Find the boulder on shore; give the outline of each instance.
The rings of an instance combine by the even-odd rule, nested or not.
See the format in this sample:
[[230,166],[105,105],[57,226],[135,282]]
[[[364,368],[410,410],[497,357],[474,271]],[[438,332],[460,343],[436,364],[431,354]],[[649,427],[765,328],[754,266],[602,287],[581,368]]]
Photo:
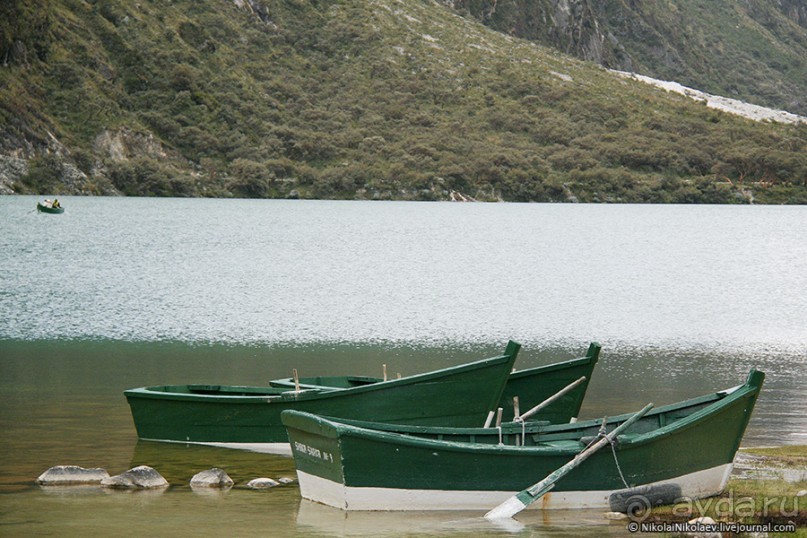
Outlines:
[[93,484],[98,484],[104,479],[109,477],[108,472],[101,468],[85,468],[73,465],[60,465],[49,468],[37,478],[37,483],[41,485],[70,485]]
[[143,465],[128,470],[121,474],[106,478],[101,481],[101,486],[111,488],[135,488],[146,489],[167,487],[169,485],[166,479],[151,467]]
[[233,486],[234,482],[228,475],[226,472],[218,468],[213,468],[208,470],[202,471],[193,476],[190,482],[190,486],[193,488],[200,487],[223,488],[229,488]]

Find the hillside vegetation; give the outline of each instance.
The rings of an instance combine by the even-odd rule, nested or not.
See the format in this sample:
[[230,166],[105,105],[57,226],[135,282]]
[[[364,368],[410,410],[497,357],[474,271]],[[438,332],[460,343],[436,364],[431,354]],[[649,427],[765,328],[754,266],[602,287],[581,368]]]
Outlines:
[[742,2],[719,0],[647,0],[628,2],[589,0],[444,0],[460,12],[471,15],[500,31],[532,40],[607,67],[674,81],[708,92],[807,116],[807,4],[802,0],[746,0]]
[[807,126],[758,123],[725,114],[529,42],[501,34],[456,13],[443,3],[426,0],[221,0],[127,1],[42,0],[34,7],[23,0],[11,0],[0,7],[0,185],[13,192],[151,195],[447,200],[453,198],[518,201],[709,202],[807,203]]

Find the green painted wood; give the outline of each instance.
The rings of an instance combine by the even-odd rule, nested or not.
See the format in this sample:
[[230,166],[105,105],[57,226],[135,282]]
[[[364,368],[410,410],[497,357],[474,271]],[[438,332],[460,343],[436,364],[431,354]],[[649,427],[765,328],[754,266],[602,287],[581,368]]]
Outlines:
[[[500,401],[496,407],[503,408],[502,421],[509,422],[514,419],[514,397],[518,397],[521,411],[524,412],[545,400],[582,376],[586,378],[583,383],[533,416],[531,420],[546,421],[553,423],[567,423],[578,415],[601,350],[601,344],[592,342],[584,357],[514,372],[509,377]],[[335,377],[314,377],[300,378],[301,388],[313,389],[325,387],[343,388],[381,382],[381,378],[351,376],[339,376]],[[294,388],[294,379],[289,378],[270,381],[270,386]]]
[[653,406],[652,402],[600,439],[588,446],[570,461],[540,481],[516,494],[516,495],[490,511],[485,515],[486,519],[508,518],[518,513],[554,488],[555,484],[567,474],[579,466],[586,460],[606,445],[613,442],[617,436],[629,428],[646,414]]
[[292,409],[333,416],[406,424],[464,426],[481,424],[488,411],[497,404],[520,347],[517,343],[511,341],[501,356],[400,379],[336,390],[313,389],[299,392],[279,387],[240,387],[209,385],[184,385],[145,387],[123,391],[131,409],[138,436],[142,439],[177,441],[234,443],[287,443],[288,439],[280,420],[281,411]]
[[521,411],[525,412],[558,392],[578,378],[585,376],[586,381],[532,417],[532,420],[544,420],[554,423],[566,423],[578,416],[602,346],[594,341],[589,347],[585,356],[581,358],[515,372],[509,378],[499,406],[503,408],[503,420],[507,422],[512,421],[514,417],[513,397],[518,397]]
[[[307,389],[330,388],[349,388],[373,384],[384,381],[383,379],[374,377],[364,376],[316,376],[312,377],[299,377],[300,387]],[[269,381],[270,387],[291,388],[295,388],[295,383],[293,378],[287,378]]]
[[[346,486],[436,490],[520,491],[531,485],[535,476],[548,475],[565,464],[585,447],[589,437],[597,433],[601,421],[584,421],[577,424],[552,425],[524,424],[528,446],[516,446],[518,424],[503,425],[504,445],[498,446],[498,430],[477,428],[461,429],[382,425],[377,428],[362,427],[358,421],[339,421],[289,410],[281,416],[292,442],[304,434],[307,446],[318,447],[319,438],[338,441],[338,451],[331,465],[340,467],[339,474]],[[764,379],[763,372],[752,370],[745,384],[737,388],[654,409],[635,423],[626,434],[618,436],[617,455],[624,476],[631,487],[674,478],[690,473],[731,463],[742,439]],[[611,450],[598,452],[556,482],[555,491],[619,490],[624,488]],[[293,452],[298,470],[318,476],[316,468]],[[628,420],[631,414],[611,418],[606,422],[609,431]],[[475,443],[467,440],[473,434]]]

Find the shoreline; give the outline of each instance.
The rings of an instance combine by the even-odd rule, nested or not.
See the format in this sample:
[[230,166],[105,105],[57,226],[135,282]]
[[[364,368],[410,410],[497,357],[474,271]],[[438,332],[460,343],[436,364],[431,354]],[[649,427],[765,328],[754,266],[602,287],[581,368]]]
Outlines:
[[673,505],[653,507],[645,513],[633,515],[635,519],[655,523],[679,523],[702,517],[712,518],[716,522],[752,524],[783,524],[794,523],[797,529],[796,536],[807,535],[807,445],[783,445],[785,446],[740,448],[735,458],[735,467],[725,490],[721,495],[709,498],[683,501]]

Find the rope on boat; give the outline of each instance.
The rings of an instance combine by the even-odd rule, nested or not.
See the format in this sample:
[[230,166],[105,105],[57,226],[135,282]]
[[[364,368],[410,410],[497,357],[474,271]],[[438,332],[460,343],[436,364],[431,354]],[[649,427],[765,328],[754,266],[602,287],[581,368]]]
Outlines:
[[[631,486],[627,483],[617,457],[616,450],[617,438],[608,439],[614,459],[615,464],[619,474],[620,478],[626,489],[630,489]],[[606,421],[606,417],[604,417],[596,438],[590,442],[586,448],[588,448],[602,438],[607,438]]]
[[616,442],[615,438],[609,441],[613,455],[615,463],[621,479],[626,489],[630,489],[630,487],[626,481],[620,466],[617,456],[615,448]]

